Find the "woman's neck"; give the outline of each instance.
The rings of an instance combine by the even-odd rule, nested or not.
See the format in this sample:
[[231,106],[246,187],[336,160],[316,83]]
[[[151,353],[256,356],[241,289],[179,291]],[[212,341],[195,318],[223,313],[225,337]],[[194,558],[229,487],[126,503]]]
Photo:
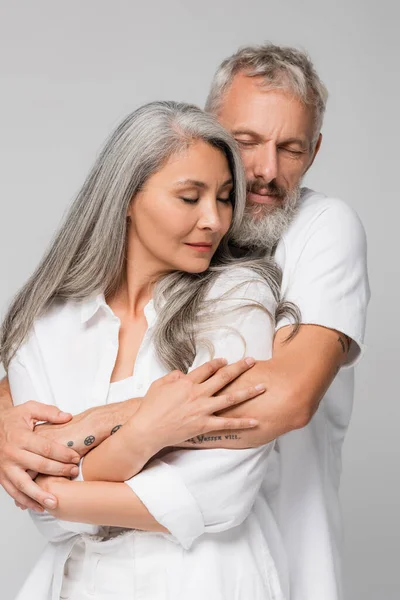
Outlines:
[[133,250],[128,248],[126,263],[125,274],[120,286],[112,296],[107,299],[108,304],[119,312],[131,317],[135,317],[141,315],[146,305],[152,297],[154,285],[164,273],[160,270],[160,266],[139,248],[135,248],[135,259],[132,258]]

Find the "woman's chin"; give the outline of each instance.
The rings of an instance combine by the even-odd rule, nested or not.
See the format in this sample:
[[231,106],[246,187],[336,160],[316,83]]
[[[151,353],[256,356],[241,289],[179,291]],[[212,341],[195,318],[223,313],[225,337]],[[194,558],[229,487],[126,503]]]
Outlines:
[[198,261],[197,264],[187,264],[181,267],[179,270],[189,273],[201,273],[205,271],[209,268],[210,262],[211,261]]

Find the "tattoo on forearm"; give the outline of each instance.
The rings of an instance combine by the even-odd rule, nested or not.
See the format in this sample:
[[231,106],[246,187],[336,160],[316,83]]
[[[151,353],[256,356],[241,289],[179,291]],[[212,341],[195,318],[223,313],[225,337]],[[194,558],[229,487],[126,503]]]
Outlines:
[[74,443],[73,441],[68,441],[67,444],[68,447],[72,447]]
[[343,337],[339,335],[338,340],[337,340],[340,344],[342,348],[343,353],[345,353],[349,351],[351,343],[351,338],[350,338],[346,335],[343,336]]
[[112,435],[118,431],[122,426],[121,424],[114,426],[113,429],[111,431],[110,435]]
[[225,434],[224,436],[220,435],[216,436],[208,436],[202,435],[196,436],[187,440],[186,441],[191,443],[195,445],[213,441],[222,441],[223,439],[228,440],[238,440],[242,438],[236,434]]
[[88,436],[87,436],[84,441],[85,446],[89,446],[93,444],[95,440],[95,437],[92,435]]

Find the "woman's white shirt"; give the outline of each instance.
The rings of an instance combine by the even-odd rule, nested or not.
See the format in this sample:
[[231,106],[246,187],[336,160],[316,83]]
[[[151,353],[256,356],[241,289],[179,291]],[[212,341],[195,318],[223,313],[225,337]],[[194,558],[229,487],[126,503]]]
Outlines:
[[[162,459],[154,461],[140,473],[126,482],[157,520],[169,530],[170,534],[133,532],[137,552],[133,559],[137,573],[134,598],[178,600],[181,596],[203,597],[206,592],[209,599],[242,598],[283,600],[287,596],[285,574],[277,571],[268,549],[267,535],[277,535],[273,545],[279,545],[279,535],[263,495],[259,491],[267,466],[267,458],[273,448],[271,443],[258,449],[232,450],[219,449],[174,451]],[[85,301],[54,303],[46,313],[36,321],[28,339],[11,362],[8,375],[14,403],[20,404],[34,398],[75,414],[104,403],[144,395],[152,382],[169,372],[158,359],[151,334],[157,317],[152,300],[144,309],[148,327],[137,356],[134,375],[129,381],[126,398],[114,394],[119,385],[121,392],[125,384],[109,384],[118,351],[119,320],[100,295]],[[239,268],[218,278],[208,295],[211,300],[227,293],[223,302],[215,305],[215,322],[206,337],[213,343],[215,354],[233,362],[248,354],[262,361],[271,357],[274,323],[275,302],[268,286],[247,269]],[[85,524],[64,522],[50,516],[32,513],[35,523],[50,542],[19,595],[17,600],[59,600],[64,565],[76,541],[97,536],[99,552],[102,544],[103,528]],[[210,359],[209,349],[200,343],[192,369]],[[161,568],[164,573],[166,556],[169,564],[164,586],[157,586],[154,576]],[[147,553],[149,557],[146,569],[137,571]],[[255,305],[245,307],[252,300],[265,307],[269,313]],[[120,543],[126,543],[126,535],[120,537]],[[149,585],[153,575],[154,589]]]

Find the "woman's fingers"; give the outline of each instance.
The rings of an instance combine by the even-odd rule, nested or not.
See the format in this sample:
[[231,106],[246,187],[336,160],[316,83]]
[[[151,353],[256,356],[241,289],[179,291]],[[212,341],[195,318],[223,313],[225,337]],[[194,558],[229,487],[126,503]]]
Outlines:
[[242,374],[250,369],[255,363],[254,358],[249,357],[232,364],[219,369],[216,373],[200,385],[202,395],[211,396],[217,393]]
[[191,382],[196,384],[200,384],[206,381],[215,374],[218,370],[227,365],[226,359],[222,358],[217,358],[203,364],[192,371],[186,376]]
[[209,406],[210,412],[217,413],[224,410],[247,401],[265,392],[265,385],[259,383],[258,385],[249,387],[227,394],[216,396],[210,399]]
[[257,420],[248,418],[234,418],[214,417],[210,417],[210,419],[207,428],[207,432],[220,431],[227,431],[242,430],[253,429],[259,425],[259,423]]

